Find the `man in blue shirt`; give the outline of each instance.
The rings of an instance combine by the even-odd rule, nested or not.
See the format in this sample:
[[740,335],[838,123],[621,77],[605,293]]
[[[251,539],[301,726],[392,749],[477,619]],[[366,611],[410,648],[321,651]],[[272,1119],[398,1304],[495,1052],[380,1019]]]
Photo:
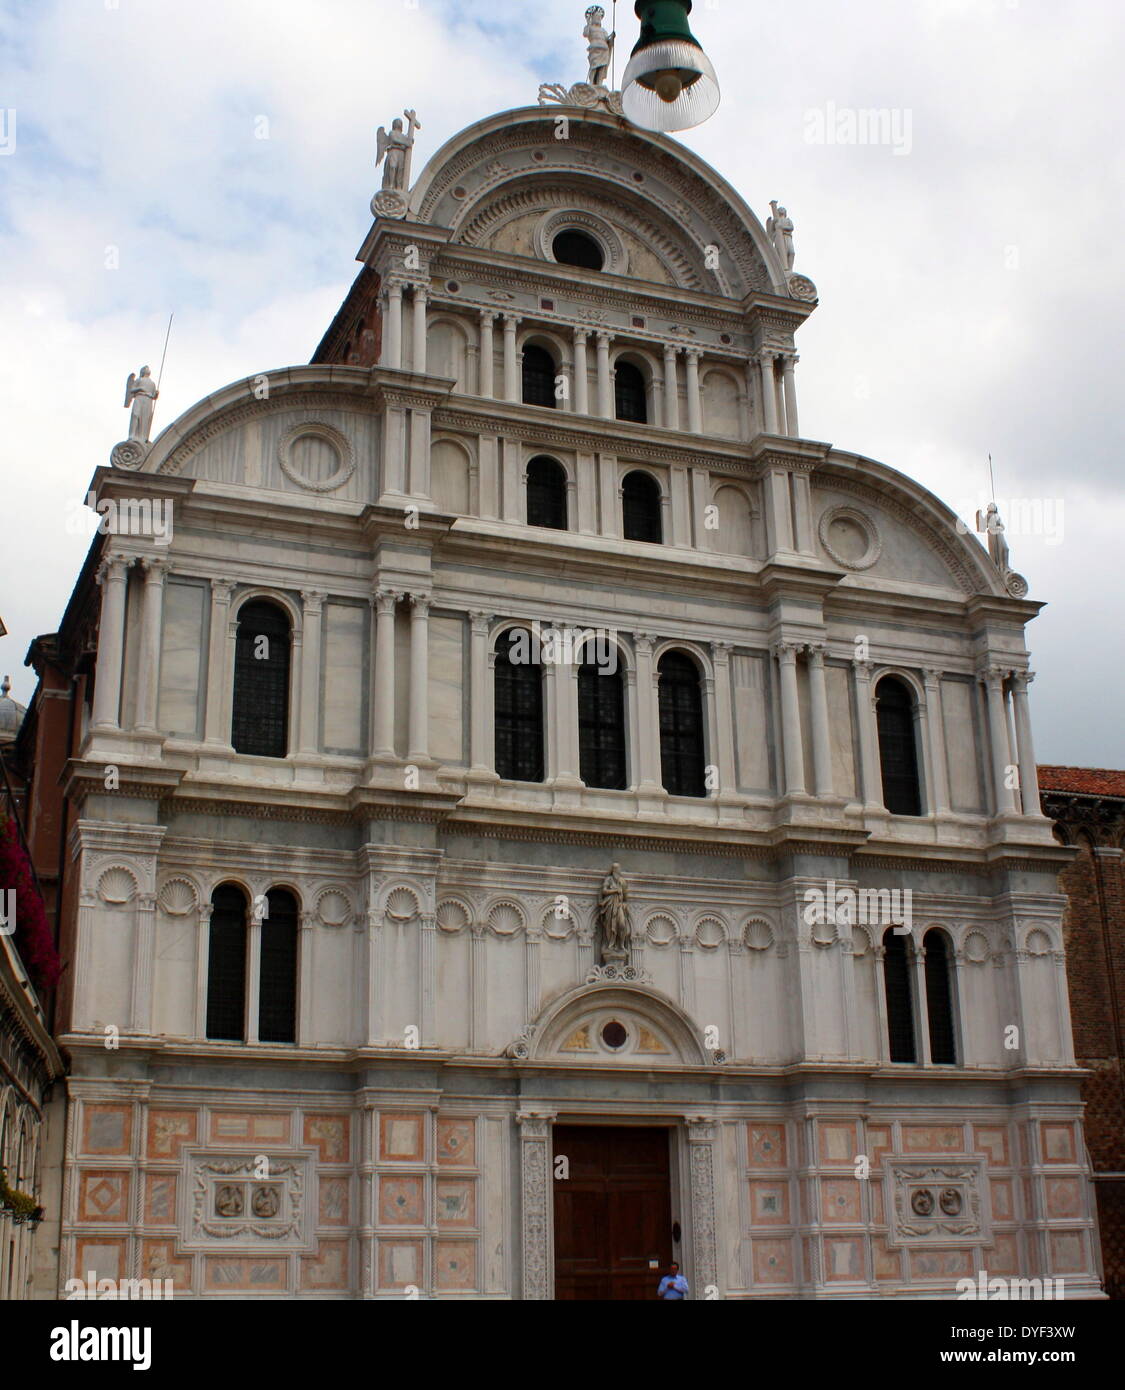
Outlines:
[[658,1290],[658,1298],[665,1300],[683,1300],[687,1299],[689,1292],[688,1280],[679,1273],[679,1265],[673,1261],[669,1267],[669,1274],[662,1278]]

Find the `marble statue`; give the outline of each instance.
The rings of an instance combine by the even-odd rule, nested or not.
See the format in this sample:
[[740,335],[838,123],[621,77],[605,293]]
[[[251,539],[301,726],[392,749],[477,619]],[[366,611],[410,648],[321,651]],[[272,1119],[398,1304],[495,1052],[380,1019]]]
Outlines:
[[616,35],[612,34],[607,35],[602,22],[606,16],[603,7],[595,5],[586,10],[586,24],[583,30],[583,37],[588,41],[588,59],[589,65],[588,84],[596,87],[604,85],[610,67]]
[[409,186],[411,157],[416,130],[421,128],[414,110],[403,111],[409,127],[404,131],[402,118],[394,118],[390,134],[380,125],[377,134],[377,153],[376,166],[385,160],[382,187],[384,191],[406,192]]
[[143,366],[138,376],[131,372],[127,380],[124,406],[131,409],[128,439],[148,443],[154,409],[154,403],[158,396],[156,384],[152,379],[149,366]]
[[603,882],[597,910],[597,921],[602,933],[603,957],[621,957],[627,953],[630,934],[629,920],[626,906],[628,891],[620,872],[620,867],[615,862]]
[[987,532],[989,554],[1001,576],[1007,576],[1011,569],[1009,548],[1005,535],[1005,529],[996,502],[990,502],[984,514],[978,513],[978,529]]
[[767,221],[767,233],[773,242],[783,266],[787,272],[792,271],[795,260],[795,251],[793,235],[794,225],[784,206],[779,206],[777,200],[771,200],[770,206],[773,214]]

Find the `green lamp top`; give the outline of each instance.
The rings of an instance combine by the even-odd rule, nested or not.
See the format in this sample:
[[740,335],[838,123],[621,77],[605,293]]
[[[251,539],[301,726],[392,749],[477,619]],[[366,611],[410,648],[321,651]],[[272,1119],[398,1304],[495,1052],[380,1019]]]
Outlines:
[[698,48],[702,47],[691,32],[688,21],[688,16],[692,9],[692,0],[636,0],[635,12],[642,25],[639,39],[633,50],[633,54],[656,43],[673,41],[686,42]]

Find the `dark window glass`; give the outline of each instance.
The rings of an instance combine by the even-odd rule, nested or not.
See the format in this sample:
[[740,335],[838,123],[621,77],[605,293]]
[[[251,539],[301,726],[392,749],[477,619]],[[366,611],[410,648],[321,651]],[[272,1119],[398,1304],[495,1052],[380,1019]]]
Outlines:
[[[495,669],[495,761],[497,774],[504,780],[539,782],[544,780],[542,668],[538,661],[539,653],[527,633],[520,639],[516,631],[511,630],[501,636],[497,645]],[[513,656],[529,656],[532,660],[513,661]]]
[[529,345],[523,350],[522,385],[522,400],[527,404],[552,408],[556,406],[555,388],[556,368],[554,360],[548,351],[539,346]]
[[565,230],[558,233],[553,240],[552,247],[554,258],[558,263],[598,271],[603,268],[604,260],[602,249],[594,239],[577,230]]
[[209,1039],[241,1041],[245,1039],[246,962],[247,947],[246,898],[236,885],[225,884],[216,888],[213,894],[209,932],[206,1034]]
[[611,789],[625,789],[627,785],[627,771],[623,679],[620,665],[612,674],[596,663],[588,662],[580,666],[578,680],[580,775],[587,786]]
[[253,601],[244,605],[238,615],[233,699],[232,744],[237,752],[284,758],[287,752],[290,663],[290,627],[285,613],[273,603]]
[[658,544],[662,543],[661,494],[659,485],[651,475],[642,471],[634,471],[627,475],[623,483],[623,526],[625,539],[641,541]]
[[531,460],[527,469],[527,520],[529,525],[562,530],[567,530],[567,482],[565,470],[556,460],[546,457],[539,457]]
[[925,953],[924,965],[931,1061],[938,1064],[956,1064],[956,1058],[950,953],[948,939],[944,932],[934,929],[926,933],[923,944]]
[[298,918],[297,902],[291,892],[283,889],[272,889],[267,895],[268,912],[261,924],[259,991],[259,1039],[263,1042],[296,1042]]
[[921,815],[921,799],[914,726],[914,703],[911,693],[903,682],[893,677],[886,677],[879,682],[876,693],[877,719],[884,802],[886,809],[894,814],[916,816]]
[[706,795],[705,783],[704,734],[701,682],[697,668],[690,658],[680,652],[669,652],[662,657],[659,666],[659,704],[662,776],[665,789],[672,795],[702,797]]
[[619,362],[616,367],[615,376],[615,397],[617,418],[625,421],[647,423],[646,383],[641,370],[630,362]]
[[890,1061],[898,1063],[912,1063],[916,1061],[916,1053],[910,973],[911,969],[905,935],[897,935],[889,928],[883,936],[884,960],[884,976]]

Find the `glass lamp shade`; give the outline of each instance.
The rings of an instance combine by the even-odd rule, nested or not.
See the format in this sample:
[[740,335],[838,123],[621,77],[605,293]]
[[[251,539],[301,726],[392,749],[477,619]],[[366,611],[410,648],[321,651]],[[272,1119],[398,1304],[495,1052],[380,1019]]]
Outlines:
[[622,106],[626,118],[642,128],[658,133],[689,129],[705,122],[718,108],[721,96],[714,68],[701,48],[683,40],[669,38],[637,48],[622,78]]

